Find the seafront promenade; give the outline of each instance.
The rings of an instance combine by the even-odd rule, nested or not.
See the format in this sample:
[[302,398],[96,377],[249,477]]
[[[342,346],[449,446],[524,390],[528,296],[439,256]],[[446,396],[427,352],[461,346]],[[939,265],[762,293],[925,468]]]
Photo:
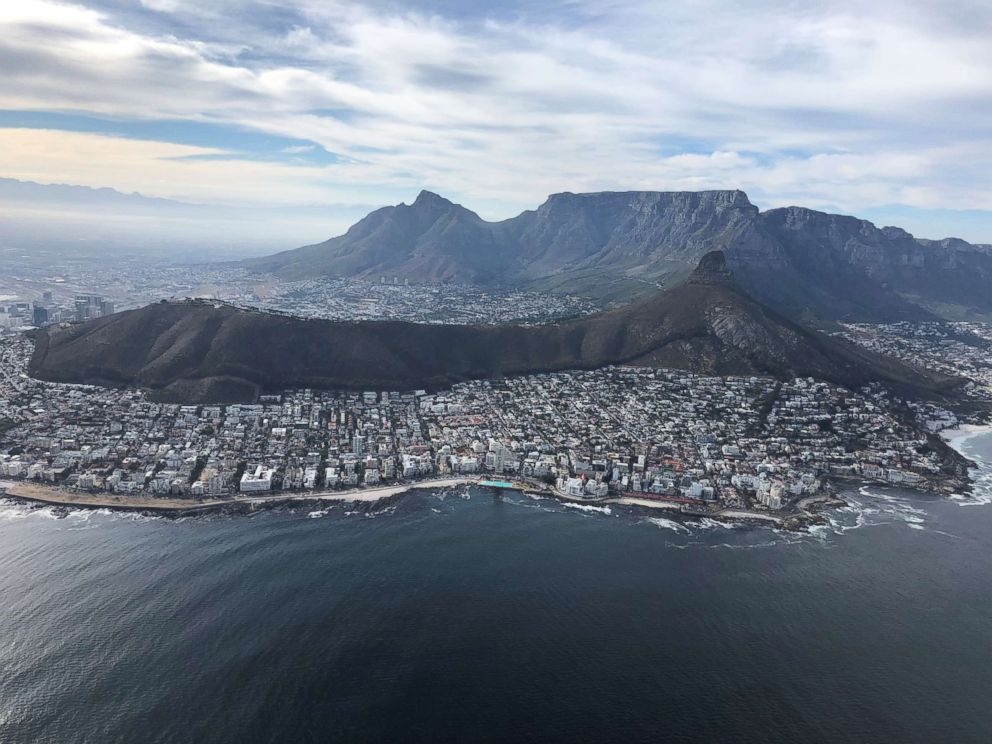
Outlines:
[[90,509],[112,509],[126,511],[143,511],[167,513],[200,513],[220,510],[231,507],[248,507],[263,508],[267,505],[301,502],[375,502],[394,497],[415,489],[447,488],[475,483],[478,479],[464,477],[434,479],[382,487],[355,489],[347,491],[295,493],[271,493],[261,496],[200,500],[168,498],[152,498],[141,496],[125,496],[107,493],[93,493],[71,492],[37,484],[24,482],[0,483],[0,487],[6,485],[6,497],[43,504]]
[[[359,503],[371,504],[395,498],[413,490],[439,489],[470,485],[498,488],[502,487],[481,477],[460,476],[425,480],[387,486],[339,491],[296,493],[269,493],[265,495],[204,500],[127,496],[105,493],[88,493],[72,492],[38,484],[22,482],[0,482],[0,489],[6,487],[5,496],[16,500],[46,505],[82,509],[102,509],[159,514],[165,516],[187,516],[223,511],[248,511],[296,504]],[[594,503],[677,512],[688,518],[705,516],[716,519],[739,520],[755,519],[780,525],[784,520],[771,514],[734,510],[718,510],[703,514],[684,513],[679,504],[663,500],[624,497],[598,500]],[[593,503],[593,501],[570,498],[548,490],[539,494],[562,501],[573,503]],[[529,493],[540,493],[526,484],[512,483],[509,489]]]

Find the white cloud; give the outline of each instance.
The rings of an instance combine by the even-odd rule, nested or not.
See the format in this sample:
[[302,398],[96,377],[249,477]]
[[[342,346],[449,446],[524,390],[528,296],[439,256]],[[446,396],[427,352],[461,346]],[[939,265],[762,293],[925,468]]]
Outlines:
[[[267,2],[144,0],[156,13],[157,27],[90,6],[23,0],[0,8],[0,56],[6,71],[0,86],[0,106],[7,109],[78,110],[109,116],[221,122],[313,142],[345,159],[336,165],[292,168],[264,163],[179,161],[159,155],[164,145],[103,139],[106,159],[56,146],[79,141],[68,134],[39,134],[59,155],[42,155],[20,139],[0,149],[0,175],[51,180],[61,171],[81,183],[139,190],[145,193],[214,199],[344,200],[353,188],[390,195],[424,185],[460,198],[490,216],[505,216],[553,191],[616,188],[745,188],[762,207],[796,202],[858,210],[887,204],[992,210],[992,150],[987,122],[992,111],[992,9],[981,4],[878,1],[779,3],[613,1],[562,2],[552,11],[502,12],[494,5],[485,16],[455,18],[315,0],[282,5]],[[32,161],[16,151],[21,145],[38,158]]]
[[0,128],[0,161],[8,177],[43,183],[88,184],[97,173],[103,184],[112,184],[118,190],[202,203],[215,203],[291,205],[337,200],[347,202],[345,190],[328,189],[316,182],[323,173],[322,169],[239,160],[221,162],[201,158],[224,154],[222,150],[142,140],[126,139],[97,134],[47,130]]

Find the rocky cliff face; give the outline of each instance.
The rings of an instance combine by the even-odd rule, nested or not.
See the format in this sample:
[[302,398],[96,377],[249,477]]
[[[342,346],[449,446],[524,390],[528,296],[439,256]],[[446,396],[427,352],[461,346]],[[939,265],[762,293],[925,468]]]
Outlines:
[[61,329],[52,327],[39,332],[30,373],[45,380],[112,385],[138,385],[152,389],[161,399],[190,402],[244,400],[266,390],[294,387],[369,389],[439,388],[461,380],[621,364],[679,368],[707,374],[758,374],[782,377],[811,376],[856,388],[872,380],[886,383],[909,395],[940,396],[953,390],[958,381],[906,366],[842,341],[800,327],[748,298],[732,281],[721,251],[705,255],[697,272],[682,286],[615,310],[564,323],[541,326],[450,326],[389,322],[341,322],[309,320],[242,310],[205,302],[161,303]]
[[676,270],[686,274],[706,251],[717,249],[731,249],[769,261],[782,260],[778,245],[761,230],[757,210],[742,191],[674,192],[614,192],[552,195],[540,208],[499,223],[484,222],[477,214],[426,190],[411,204],[377,210],[351,228],[345,235],[319,244],[248,262],[252,267],[292,279],[324,274],[370,277],[397,274],[415,281],[512,282],[526,275],[549,275],[595,267],[662,275]]
[[694,265],[704,253],[714,250],[734,251],[743,255],[758,254],[771,263],[782,259],[777,245],[764,233],[757,221],[758,210],[741,191],[707,191],[703,192],[610,192],[587,194],[555,194],[535,212],[526,212],[512,221],[512,230],[523,263],[532,271],[552,273],[589,267],[605,267],[659,274],[666,273],[665,264]]
[[568,277],[607,282],[627,278],[672,284],[684,278],[705,252],[722,249],[740,284],[752,295],[789,316],[799,318],[883,321],[934,318],[922,305],[955,304],[979,312],[992,312],[992,251],[957,240],[921,241],[899,228],[879,228],[864,220],[795,207],[760,212],[740,190],[697,192],[607,192],[586,194],[556,193],[537,209],[499,223],[486,222],[473,212],[429,192],[422,192],[414,204],[378,209],[342,235],[320,244],[247,263],[254,268],[294,279],[324,274],[373,278],[396,275],[414,281],[517,285],[538,278],[564,277],[554,285],[569,288]]
[[768,229],[788,251],[790,261],[803,275],[814,276],[818,271],[826,277],[840,277],[850,288],[847,293],[834,292],[851,299],[873,293],[882,301],[875,303],[885,309],[889,318],[899,310],[911,315],[906,298],[934,302],[970,306],[983,313],[992,308],[992,256],[983,248],[955,239],[940,241],[920,241],[904,230],[896,227],[878,228],[868,221],[796,207],[771,210],[762,214],[762,219]]

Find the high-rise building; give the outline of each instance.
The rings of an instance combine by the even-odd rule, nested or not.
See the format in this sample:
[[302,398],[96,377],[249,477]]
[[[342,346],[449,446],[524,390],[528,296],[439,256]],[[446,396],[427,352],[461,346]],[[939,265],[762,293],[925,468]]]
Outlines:
[[50,317],[48,308],[40,305],[35,305],[33,309],[33,322],[35,326],[43,326],[49,324]]
[[83,321],[108,315],[114,313],[114,302],[105,300],[104,296],[92,294],[80,294],[75,296],[74,304],[75,306],[75,319],[78,321]]
[[353,452],[357,457],[361,457],[364,452],[364,438],[360,435],[356,434],[353,438],[352,443],[352,448]]

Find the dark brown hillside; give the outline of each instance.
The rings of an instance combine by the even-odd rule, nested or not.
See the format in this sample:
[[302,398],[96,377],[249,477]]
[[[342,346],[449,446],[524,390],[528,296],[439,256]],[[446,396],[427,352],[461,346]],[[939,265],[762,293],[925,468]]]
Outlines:
[[543,326],[449,326],[391,322],[342,322],[302,319],[200,302],[162,303],[65,328],[40,331],[30,372],[41,379],[110,385],[137,385],[152,389],[162,399],[195,402],[251,399],[261,391],[299,387],[369,389],[440,388],[461,380],[621,364],[679,368],[707,374],[765,374],[779,377],[810,376],[853,387],[878,380],[915,395],[938,396],[954,388],[957,381],[912,368],[842,341],[802,328],[751,300],[733,282],[721,252],[707,253],[690,279],[681,286],[632,305],[569,322]]

